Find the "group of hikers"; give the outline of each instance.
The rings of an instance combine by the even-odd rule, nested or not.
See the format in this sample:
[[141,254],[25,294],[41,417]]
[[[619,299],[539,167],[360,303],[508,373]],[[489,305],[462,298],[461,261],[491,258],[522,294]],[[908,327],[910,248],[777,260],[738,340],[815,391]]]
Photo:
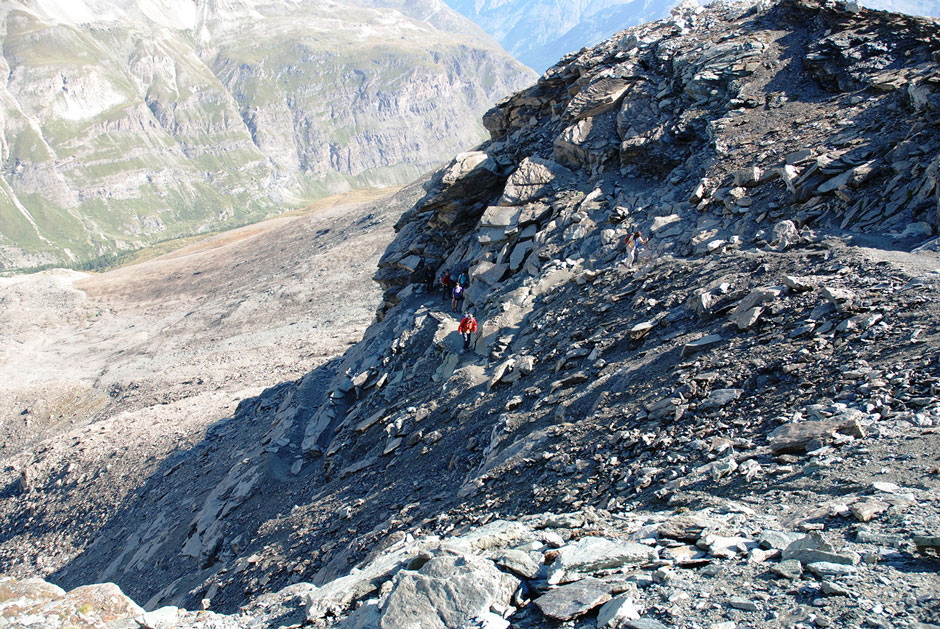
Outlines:
[[[460,312],[462,308],[468,283],[467,269],[455,271],[456,277],[451,274],[450,270],[443,270],[439,278],[435,278],[434,270],[422,261],[419,271],[419,278],[425,289],[426,293],[431,294],[435,291],[436,283],[440,285],[442,301],[451,300],[451,312]],[[626,249],[626,257],[624,261],[628,269],[632,268],[635,262],[644,257],[649,257],[646,247],[648,240],[638,230],[627,235],[625,239]],[[478,328],[476,320],[470,311],[466,311],[459,323],[458,330],[463,339],[463,348],[466,352],[471,345],[472,335],[476,333]]]
[[[467,270],[455,271],[456,277],[452,276],[450,270],[444,270],[439,277],[439,282],[442,300],[446,302],[449,296],[451,303],[451,312],[461,312],[468,283]],[[463,348],[465,352],[469,349],[473,334],[477,332],[477,323],[471,312],[467,311],[463,316],[458,326],[458,331],[463,339]],[[423,265],[420,271],[420,278],[428,295],[435,291],[435,274],[429,265]]]

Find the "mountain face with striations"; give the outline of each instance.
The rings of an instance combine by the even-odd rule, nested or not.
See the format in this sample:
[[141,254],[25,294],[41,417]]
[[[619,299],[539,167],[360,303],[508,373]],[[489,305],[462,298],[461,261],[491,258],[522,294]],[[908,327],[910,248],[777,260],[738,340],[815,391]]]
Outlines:
[[408,3],[360,1],[317,3],[275,0],[258,3],[239,0],[19,0],[0,7],[3,82],[0,88],[0,269],[15,269],[53,263],[73,263],[175,237],[238,225],[332,192],[407,182],[482,138],[479,115],[499,98],[533,80],[531,73],[505,55],[482,31],[435,0]]
[[[320,627],[525,627],[937,626],[940,622],[939,529],[940,429],[940,135],[940,28],[935,21],[860,9],[856,3],[785,0],[775,3],[682,4],[668,19],[629,29],[554,66],[534,85],[500,102],[483,117],[492,139],[463,154],[395,202],[418,197],[401,216],[374,278],[384,291],[377,317],[359,342],[333,361],[250,399],[181,448],[142,460],[118,449],[104,457],[94,440],[117,439],[121,421],[12,453],[0,474],[0,570],[14,576],[0,585],[24,612],[47,618],[81,606],[89,582],[111,581],[153,613],[138,624],[183,627],[293,625]],[[420,262],[438,271],[467,271],[466,303],[481,326],[465,352],[449,298],[422,292]],[[636,260],[626,255],[625,240],[638,230],[649,239]],[[113,482],[123,499],[96,490]],[[22,577],[40,575],[71,592]]]

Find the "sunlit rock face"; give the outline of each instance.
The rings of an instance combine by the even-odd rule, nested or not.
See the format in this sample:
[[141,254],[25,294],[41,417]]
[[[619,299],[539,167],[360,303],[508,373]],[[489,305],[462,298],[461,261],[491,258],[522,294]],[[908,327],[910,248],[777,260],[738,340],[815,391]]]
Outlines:
[[2,45],[0,96],[0,269],[26,268],[51,263],[76,263],[174,237],[247,222],[312,198],[357,187],[405,183],[483,138],[479,115],[502,96],[529,83],[535,77],[471,23],[435,1],[409,3],[355,2],[316,3],[167,0],[49,0],[7,3],[0,11]]

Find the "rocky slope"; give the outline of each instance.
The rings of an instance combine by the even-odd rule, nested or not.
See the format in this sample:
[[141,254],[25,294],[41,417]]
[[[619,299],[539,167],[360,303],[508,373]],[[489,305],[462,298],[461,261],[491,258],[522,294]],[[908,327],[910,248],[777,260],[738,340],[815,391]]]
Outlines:
[[177,236],[239,225],[335,191],[407,182],[482,138],[478,117],[499,98],[533,80],[530,72],[507,56],[482,31],[435,0],[409,3],[348,1],[323,4],[289,2],[100,1],[36,2],[24,0],[5,4],[0,11],[3,77],[0,110],[0,270],[85,261]]
[[[6,573],[38,573],[67,588],[111,579],[148,609],[208,605],[212,612],[159,610],[169,626],[401,626],[405,618],[422,626],[537,627],[933,626],[939,623],[940,374],[937,138],[939,30],[931,21],[806,0],[772,4],[682,6],[666,21],[636,27],[556,65],[534,86],[502,102],[483,119],[493,139],[434,174],[423,197],[401,217],[375,277],[385,290],[377,320],[342,358],[246,401],[193,445],[165,458],[102,525],[89,525],[84,551],[55,572],[38,569],[26,548],[42,548],[56,533],[43,525],[81,502],[50,470],[20,488],[17,469],[2,472]],[[461,353],[455,317],[437,295],[424,295],[411,280],[420,259],[439,269],[469,268],[469,303],[483,326],[471,352]],[[622,237],[638,228],[650,237],[650,253],[627,269]]]

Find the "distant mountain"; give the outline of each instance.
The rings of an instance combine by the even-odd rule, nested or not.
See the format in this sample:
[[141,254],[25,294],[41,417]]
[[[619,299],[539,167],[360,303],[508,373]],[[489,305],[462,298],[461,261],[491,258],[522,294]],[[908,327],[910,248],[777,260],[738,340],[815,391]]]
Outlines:
[[[520,61],[541,73],[553,65],[564,55],[601,42],[620,30],[666,17],[681,0],[444,0],[453,8],[479,25]],[[940,17],[940,0],[864,0],[860,4],[869,8],[929,17]]]
[[936,0],[864,0],[861,4],[868,8],[879,10],[902,13],[919,16],[934,17],[940,17],[940,1]]
[[406,182],[482,139],[481,114],[498,99],[532,81],[534,75],[504,53],[483,31],[436,0],[347,0],[315,3],[286,0],[17,0],[0,6],[0,144],[0,270],[86,260],[173,237],[246,222],[309,199],[350,188]]
[[451,7],[475,22],[501,43],[504,48],[525,64],[541,73],[565,54],[599,42],[616,32],[635,25],[665,17],[677,0],[446,0]]

